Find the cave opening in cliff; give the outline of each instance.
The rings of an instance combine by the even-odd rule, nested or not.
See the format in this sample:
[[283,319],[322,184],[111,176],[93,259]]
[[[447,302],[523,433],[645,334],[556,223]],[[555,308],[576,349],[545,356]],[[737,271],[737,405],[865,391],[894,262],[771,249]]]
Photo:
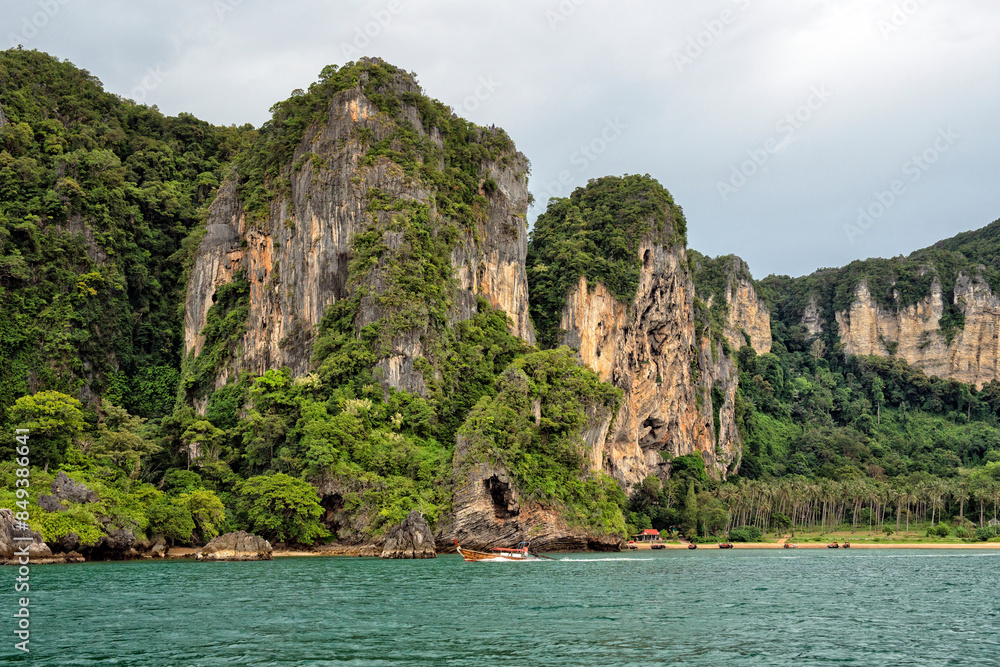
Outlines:
[[651,259],[651,250],[647,249],[644,253],[643,258],[643,263],[644,267],[649,267]]
[[484,480],[484,485],[486,489],[490,494],[494,508],[495,517],[499,519],[509,519],[519,514],[519,507],[514,499],[512,490],[510,484],[499,479],[496,475],[492,476]]
[[341,494],[337,493],[322,495],[320,503],[325,512],[322,522],[327,529],[335,536],[341,525],[336,515],[344,508],[344,500]]

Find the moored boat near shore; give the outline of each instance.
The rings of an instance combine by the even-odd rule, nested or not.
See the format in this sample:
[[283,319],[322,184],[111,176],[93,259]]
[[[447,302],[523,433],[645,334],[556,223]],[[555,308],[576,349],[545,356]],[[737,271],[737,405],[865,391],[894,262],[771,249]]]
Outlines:
[[826,548],[835,549],[840,548],[840,545],[836,542],[832,542],[834,543],[829,543]]
[[547,558],[529,550],[529,542],[520,542],[516,547],[510,548],[493,548],[488,552],[476,551],[462,548],[456,538],[454,541],[458,552],[463,557],[466,562],[489,561],[514,561],[537,560]]
[[731,543],[721,543],[718,545],[720,549],[733,549],[734,545]]

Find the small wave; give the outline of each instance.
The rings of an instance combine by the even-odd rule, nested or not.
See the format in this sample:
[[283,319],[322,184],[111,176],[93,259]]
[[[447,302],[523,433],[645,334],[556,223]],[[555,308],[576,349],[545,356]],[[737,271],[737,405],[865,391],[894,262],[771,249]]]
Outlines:
[[581,563],[598,562],[625,561],[651,561],[656,559],[650,558],[638,558],[616,557],[609,557],[607,558],[592,558],[584,559],[562,558],[558,560],[561,562],[577,562]]

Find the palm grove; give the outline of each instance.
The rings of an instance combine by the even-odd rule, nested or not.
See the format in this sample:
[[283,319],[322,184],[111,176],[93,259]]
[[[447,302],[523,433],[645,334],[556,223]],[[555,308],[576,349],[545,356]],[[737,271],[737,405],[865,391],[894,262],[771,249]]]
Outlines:
[[[85,544],[116,528],[185,545],[240,527],[281,542],[308,544],[333,537],[374,537],[416,508],[434,525],[450,508],[449,478],[456,434],[485,441],[531,499],[560,507],[570,521],[598,530],[625,533],[646,527],[754,539],[763,532],[844,525],[871,532],[906,530],[913,521],[976,540],[993,536],[986,524],[1000,505],[1000,382],[976,388],[927,376],[896,359],[844,357],[831,333],[813,339],[797,324],[805,297],[818,295],[831,314],[859,277],[920,287],[920,265],[948,274],[973,261],[992,267],[998,254],[992,231],[931,255],[854,265],[847,270],[799,279],[772,277],[757,284],[771,306],[775,345],[770,355],[731,349],[740,370],[737,415],[744,451],[740,474],[725,484],[708,477],[700,457],[677,457],[670,480],[648,479],[627,495],[604,474],[587,474],[577,432],[589,405],[616,406],[621,394],[554,345],[558,309],[578,272],[597,270],[624,302],[633,297],[639,266],[619,223],[664,225],[657,213],[674,207],[668,193],[648,177],[602,178],[566,199],[551,201],[532,238],[529,260],[559,268],[547,276],[528,270],[533,315],[543,350],[510,335],[505,316],[483,304],[474,319],[438,331],[435,384],[427,397],[382,389],[370,369],[380,340],[352,335],[353,301],[338,302],[324,317],[313,353],[314,372],[297,379],[281,368],[210,391],[205,382],[244,331],[247,293],[239,279],[216,293],[205,333],[208,353],[185,361],[181,341],[184,283],[215,191],[238,168],[243,201],[251,212],[281,192],[286,157],[330,94],[367,80],[365,93],[388,114],[398,114],[399,100],[382,83],[398,73],[390,65],[366,63],[327,68],[315,86],[274,107],[275,118],[262,128],[213,126],[188,115],[171,117],[104,92],[93,75],[38,52],[15,49],[0,53],[0,337],[0,415],[5,433],[28,427],[32,442],[31,523],[51,542],[73,533]],[[445,136],[445,153],[428,162],[418,136],[403,131],[392,145],[370,147],[438,191],[438,205],[459,225],[480,206],[470,152],[488,155],[506,140],[451,116],[443,105],[420,96],[408,99]],[[409,298],[426,293],[433,319],[435,280],[447,280],[448,233],[438,234],[421,210],[400,211],[426,283],[399,285]],[[713,332],[725,314],[719,305],[727,262],[689,254],[705,319]],[[89,485],[100,499],[49,512],[36,506],[58,469]],[[324,475],[346,480],[342,509],[362,519],[350,525],[326,523],[313,480]],[[4,441],[0,506],[15,507],[13,440]],[[361,235],[353,248],[359,263],[385,250],[373,235]],[[546,406],[541,423],[524,420],[524,406],[537,399]],[[189,397],[202,391],[208,400],[203,414],[193,409]],[[961,318],[949,312],[942,330],[962,326]],[[683,216],[670,232],[683,240]],[[374,194],[371,207],[389,206]]]

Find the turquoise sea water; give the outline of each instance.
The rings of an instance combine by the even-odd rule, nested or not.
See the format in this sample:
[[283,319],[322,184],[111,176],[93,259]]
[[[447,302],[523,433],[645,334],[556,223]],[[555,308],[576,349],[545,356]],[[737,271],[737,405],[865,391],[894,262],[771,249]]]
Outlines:
[[[13,649],[13,620],[7,612],[0,662],[46,665],[427,665],[801,665],[833,663],[851,665],[1000,665],[1000,553],[967,550],[727,551],[703,549],[695,551],[563,555],[558,562],[466,563],[454,555],[426,561],[386,561],[352,558],[300,558],[250,563],[128,562],[32,567],[32,656],[25,662]],[[14,568],[1,568],[0,576],[13,581]],[[4,608],[11,611],[13,594],[6,594]]]

